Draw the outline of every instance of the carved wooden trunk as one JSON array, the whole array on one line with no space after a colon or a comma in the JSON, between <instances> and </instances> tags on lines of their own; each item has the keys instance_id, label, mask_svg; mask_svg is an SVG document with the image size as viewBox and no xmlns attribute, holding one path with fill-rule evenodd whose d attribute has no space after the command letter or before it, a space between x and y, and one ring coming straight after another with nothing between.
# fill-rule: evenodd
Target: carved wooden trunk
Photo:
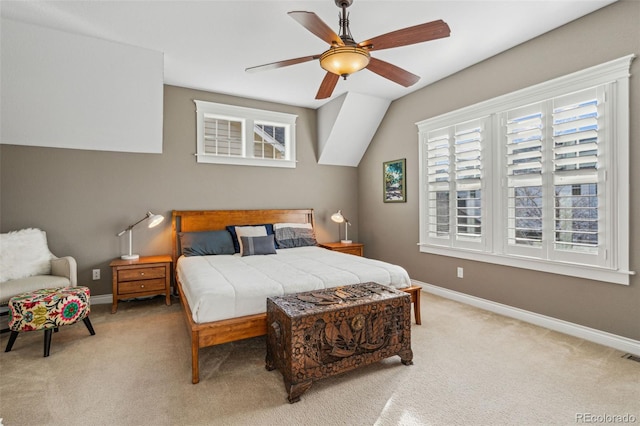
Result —
<instances>
[{"instance_id":1,"label":"carved wooden trunk","mask_svg":"<svg viewBox=\"0 0 640 426\"><path fill-rule=\"evenodd\" d=\"M278 369L283 375L289 402L297 402L313 381L345 372L399 354L402 364L412 365L411 335L411 298L409 294L374 283L364 283L284 296L267 298L267 345L266 366L268 370Z\"/></svg>"}]
</instances>

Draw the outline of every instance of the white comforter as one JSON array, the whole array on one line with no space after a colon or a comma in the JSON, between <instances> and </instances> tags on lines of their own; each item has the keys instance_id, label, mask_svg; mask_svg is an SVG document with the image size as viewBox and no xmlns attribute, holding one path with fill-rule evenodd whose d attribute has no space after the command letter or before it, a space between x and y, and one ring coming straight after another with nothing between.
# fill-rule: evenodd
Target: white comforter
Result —
<instances>
[{"instance_id":1,"label":"white comforter","mask_svg":"<svg viewBox=\"0 0 640 426\"><path fill-rule=\"evenodd\" d=\"M278 250L276 255L239 256L239 254L229 255L180 257L177 264L177 274L196 323L202 323L266 312L266 298L274 296L365 282L373 282L397 288L410 286L410 279L406 270L399 266L380 261L333 251L318 247L301 247L298 248Z\"/></svg>"}]
</instances>

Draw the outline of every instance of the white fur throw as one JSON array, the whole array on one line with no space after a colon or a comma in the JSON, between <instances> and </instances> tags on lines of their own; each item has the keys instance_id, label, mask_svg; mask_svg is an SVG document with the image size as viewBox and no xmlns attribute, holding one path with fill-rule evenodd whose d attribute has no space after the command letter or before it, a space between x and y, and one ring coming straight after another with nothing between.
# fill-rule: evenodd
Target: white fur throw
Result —
<instances>
[{"instance_id":1,"label":"white fur throw","mask_svg":"<svg viewBox=\"0 0 640 426\"><path fill-rule=\"evenodd\" d=\"M54 257L48 248L46 236L45 232L39 229L29 228L2 234L0 234L0 282L4 282L10 280L24 278L35 275L46 275L51 273L51 266L50 261Z\"/></svg>"}]
</instances>

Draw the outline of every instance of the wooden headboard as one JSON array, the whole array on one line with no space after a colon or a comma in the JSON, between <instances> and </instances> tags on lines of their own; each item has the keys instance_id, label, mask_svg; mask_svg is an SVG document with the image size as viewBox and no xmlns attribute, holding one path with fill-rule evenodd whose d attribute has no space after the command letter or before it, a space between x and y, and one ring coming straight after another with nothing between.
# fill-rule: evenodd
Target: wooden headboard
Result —
<instances>
[{"instance_id":1,"label":"wooden headboard","mask_svg":"<svg viewBox=\"0 0 640 426\"><path fill-rule=\"evenodd\" d=\"M180 255L179 238L178 234L181 232L196 232L201 231L224 230L229 225L253 225L271 223L280 223L284 222L295 223L310 223L314 225L313 209L271 209L267 210L205 210L183 211L174 210L172 213L172 256L175 267L177 259Z\"/></svg>"}]
</instances>

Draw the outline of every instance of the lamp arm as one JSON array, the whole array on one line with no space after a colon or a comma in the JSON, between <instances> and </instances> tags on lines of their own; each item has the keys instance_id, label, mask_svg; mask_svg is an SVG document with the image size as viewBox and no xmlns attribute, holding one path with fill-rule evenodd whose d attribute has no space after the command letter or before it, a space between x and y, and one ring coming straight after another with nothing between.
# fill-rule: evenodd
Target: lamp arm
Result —
<instances>
[{"instance_id":1,"label":"lamp arm","mask_svg":"<svg viewBox=\"0 0 640 426\"><path fill-rule=\"evenodd\" d=\"M125 232L129 231L129 232L137 225L151 216L151 213L149 212L141 219L133 224L129 226L125 229L117 234L116 234L118 237L123 235Z\"/></svg>"}]
</instances>

